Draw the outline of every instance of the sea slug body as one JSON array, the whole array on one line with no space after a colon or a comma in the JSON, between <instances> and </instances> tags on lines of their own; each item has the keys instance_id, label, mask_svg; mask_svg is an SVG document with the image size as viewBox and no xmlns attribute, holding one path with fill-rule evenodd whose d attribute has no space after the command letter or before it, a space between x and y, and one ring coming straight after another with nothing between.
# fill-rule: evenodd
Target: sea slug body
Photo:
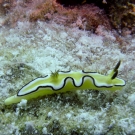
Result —
<instances>
[{"instance_id":1,"label":"sea slug body","mask_svg":"<svg viewBox=\"0 0 135 135\"><path fill-rule=\"evenodd\" d=\"M118 69L120 65L120 61L119 61L113 70L107 75L102 75L96 72L88 72L82 71L78 72L68 71L56 71L56 72L49 75L47 75L44 77L40 77L33 80L28 83L19 90L16 95L10 97L5 100L5 105L9 105L11 104L20 102L23 99L29 100L35 98L40 97L46 95L57 93L68 92L66 91L83 90L89 89L96 90L108 90L113 91L122 89L125 84L126 84L124 80L117 78L118 70Z\"/></svg>"}]
</instances>

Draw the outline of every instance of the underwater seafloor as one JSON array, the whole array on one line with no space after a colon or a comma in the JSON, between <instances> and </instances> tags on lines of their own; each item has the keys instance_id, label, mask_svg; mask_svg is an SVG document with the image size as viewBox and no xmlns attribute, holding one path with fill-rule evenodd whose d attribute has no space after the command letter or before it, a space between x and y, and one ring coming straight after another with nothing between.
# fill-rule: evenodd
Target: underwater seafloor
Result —
<instances>
[{"instance_id":1,"label":"underwater seafloor","mask_svg":"<svg viewBox=\"0 0 135 135\"><path fill-rule=\"evenodd\" d=\"M130 45L123 49L117 41L114 35L115 31L111 31L105 30L103 26L99 26L96 31L97 34L84 30L80 30L76 27L72 28L57 24L53 21L49 23L40 21L33 23L26 21L18 21L16 26L12 28L6 27L1 27L0 30L0 135L135 135L135 35L128 35L125 39L128 43ZM4 105L4 100L9 97L16 94L17 91L28 82L40 76L44 76L57 70L68 71L68 70L75 71L85 70L86 71L95 71L105 75L109 70L113 69L115 65L120 59L121 61L118 77L126 81L126 86L124 86L122 90L113 92L108 90L103 91L91 90L79 90L74 92L70 92L46 96L25 102L23 101L19 103L8 106Z\"/></svg>"}]
</instances>

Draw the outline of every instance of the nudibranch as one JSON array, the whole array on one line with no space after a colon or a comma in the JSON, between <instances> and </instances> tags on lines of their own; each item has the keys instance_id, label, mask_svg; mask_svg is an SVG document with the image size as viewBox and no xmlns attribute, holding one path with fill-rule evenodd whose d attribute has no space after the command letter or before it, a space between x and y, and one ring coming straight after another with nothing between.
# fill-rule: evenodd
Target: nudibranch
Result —
<instances>
[{"instance_id":1,"label":"nudibranch","mask_svg":"<svg viewBox=\"0 0 135 135\"><path fill-rule=\"evenodd\" d=\"M83 90L89 89L96 90L108 90L113 91L122 89L125 84L126 84L124 80L117 78L118 73L118 69L120 65L121 61L119 61L116 65L114 69L107 75L103 75L96 72L88 72L82 71L78 72L66 71L57 71L54 73L49 74L51 75L47 75L44 77L40 77L33 80L28 83L19 90L16 95L10 97L5 100L5 105L9 105L11 104L20 102L23 98L24 99L28 100L50 94L66 92L66 91Z\"/></svg>"}]
</instances>

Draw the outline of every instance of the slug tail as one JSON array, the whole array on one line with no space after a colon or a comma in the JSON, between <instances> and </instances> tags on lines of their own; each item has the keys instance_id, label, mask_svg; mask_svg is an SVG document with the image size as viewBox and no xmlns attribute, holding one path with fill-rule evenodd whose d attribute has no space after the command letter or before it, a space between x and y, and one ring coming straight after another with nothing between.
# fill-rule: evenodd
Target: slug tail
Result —
<instances>
[{"instance_id":1,"label":"slug tail","mask_svg":"<svg viewBox=\"0 0 135 135\"><path fill-rule=\"evenodd\" d=\"M14 96L12 96L6 99L5 101L5 105L9 105L20 102L22 99L21 97L17 97L16 95Z\"/></svg>"}]
</instances>

